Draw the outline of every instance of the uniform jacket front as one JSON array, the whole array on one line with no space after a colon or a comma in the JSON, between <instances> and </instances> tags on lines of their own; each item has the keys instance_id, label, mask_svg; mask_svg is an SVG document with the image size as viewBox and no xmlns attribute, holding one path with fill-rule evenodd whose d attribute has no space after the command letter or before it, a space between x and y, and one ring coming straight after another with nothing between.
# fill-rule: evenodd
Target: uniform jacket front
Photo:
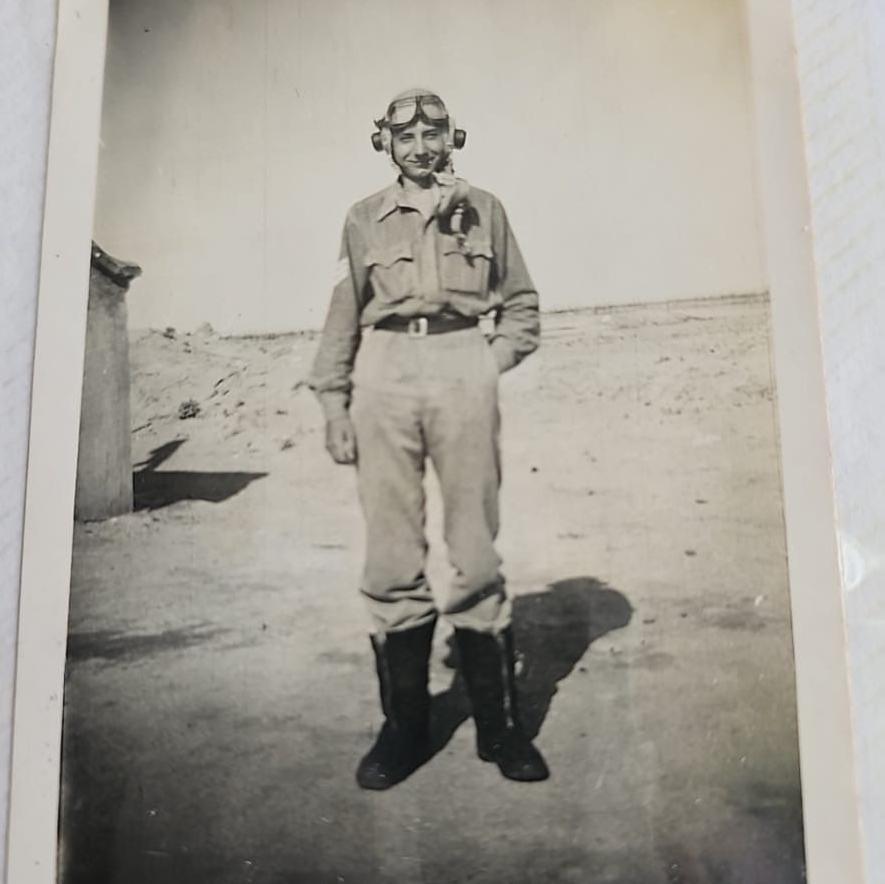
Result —
<instances>
[{"instance_id":1,"label":"uniform jacket front","mask_svg":"<svg viewBox=\"0 0 885 884\"><path fill-rule=\"evenodd\" d=\"M490 342L502 372L514 366L539 345L538 297L500 201L491 193L471 186L463 243L434 212L428 218L399 181L355 204L347 213L331 302L309 383L317 395L328 419L345 414L349 405L353 364L363 329L391 315L406 317L460 314L472 318L493 312L496 328Z\"/></svg>"}]
</instances>

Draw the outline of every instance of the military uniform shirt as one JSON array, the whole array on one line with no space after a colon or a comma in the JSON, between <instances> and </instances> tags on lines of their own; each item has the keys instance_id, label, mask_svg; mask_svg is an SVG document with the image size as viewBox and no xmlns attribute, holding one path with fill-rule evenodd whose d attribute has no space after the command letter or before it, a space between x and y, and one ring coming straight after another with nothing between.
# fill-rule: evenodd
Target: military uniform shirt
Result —
<instances>
[{"instance_id":1,"label":"military uniform shirt","mask_svg":"<svg viewBox=\"0 0 885 884\"><path fill-rule=\"evenodd\" d=\"M362 330L392 315L410 317L454 314L473 318L495 310L496 324L490 343L501 372L513 367L539 345L538 297L500 202L490 193L471 186L469 198L473 222L462 247L455 235L441 230L435 212L428 218L399 181L354 205L348 213L343 230L337 278L309 384L317 394L328 420L346 414L350 399L352 369Z\"/></svg>"}]
</instances>

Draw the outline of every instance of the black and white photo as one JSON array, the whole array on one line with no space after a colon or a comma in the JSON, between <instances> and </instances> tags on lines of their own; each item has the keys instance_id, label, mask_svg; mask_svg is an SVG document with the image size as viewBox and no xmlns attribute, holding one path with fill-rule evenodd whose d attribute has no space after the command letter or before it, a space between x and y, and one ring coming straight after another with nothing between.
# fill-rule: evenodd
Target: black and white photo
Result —
<instances>
[{"instance_id":1,"label":"black and white photo","mask_svg":"<svg viewBox=\"0 0 885 884\"><path fill-rule=\"evenodd\" d=\"M65 680L59 828L59 880L65 884L364 882L609 882L613 884L789 884L805 880L802 797L772 314L746 24L742 2L451 3L447 5L263 0L110 0L85 352Z\"/></svg>"}]
</instances>

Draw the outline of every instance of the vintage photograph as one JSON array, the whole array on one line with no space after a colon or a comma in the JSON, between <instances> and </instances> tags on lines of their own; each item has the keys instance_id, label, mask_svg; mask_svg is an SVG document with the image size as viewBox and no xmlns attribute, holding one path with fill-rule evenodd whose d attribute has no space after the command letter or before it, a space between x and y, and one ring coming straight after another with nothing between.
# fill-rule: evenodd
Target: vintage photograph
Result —
<instances>
[{"instance_id":1,"label":"vintage photograph","mask_svg":"<svg viewBox=\"0 0 885 884\"><path fill-rule=\"evenodd\" d=\"M600 884L799 884L805 877L795 682L771 321L746 27L742 0L424 3L297 0L110 0L80 426L62 743L58 876L62 884L329 884L596 882Z\"/></svg>"}]
</instances>

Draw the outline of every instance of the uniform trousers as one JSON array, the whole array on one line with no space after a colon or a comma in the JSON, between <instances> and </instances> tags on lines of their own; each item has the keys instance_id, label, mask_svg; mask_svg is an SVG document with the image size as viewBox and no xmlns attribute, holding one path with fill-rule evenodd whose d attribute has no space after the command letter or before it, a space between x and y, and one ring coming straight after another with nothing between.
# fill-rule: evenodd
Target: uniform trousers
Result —
<instances>
[{"instance_id":1,"label":"uniform trousers","mask_svg":"<svg viewBox=\"0 0 885 884\"><path fill-rule=\"evenodd\" d=\"M499 447L498 366L489 344L477 327L417 337L398 331L374 329L365 332L354 363L351 414L356 436L358 490L366 525L366 557L361 589L376 633L415 628L441 615L457 628L496 633L509 626L511 611L495 543L499 525L500 452ZM431 590L425 571L428 546L425 534L425 472L428 459L437 473L443 504L443 530L452 576L448 586Z\"/></svg>"}]
</instances>

